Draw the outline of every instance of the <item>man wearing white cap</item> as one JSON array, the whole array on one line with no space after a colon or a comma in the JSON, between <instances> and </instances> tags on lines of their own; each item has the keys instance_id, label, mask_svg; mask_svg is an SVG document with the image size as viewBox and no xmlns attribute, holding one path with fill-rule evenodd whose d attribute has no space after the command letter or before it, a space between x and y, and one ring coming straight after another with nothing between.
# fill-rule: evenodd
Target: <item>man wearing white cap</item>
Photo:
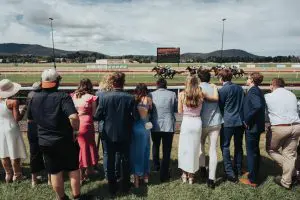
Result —
<instances>
[{"instance_id":1,"label":"man wearing white cap","mask_svg":"<svg viewBox=\"0 0 300 200\"><path fill-rule=\"evenodd\" d=\"M42 85L41 83L42 90L34 95L29 104L28 109L28 119L37 123L38 127L38 142L41 150L44 156L46 169L51 175L52 186L57 195L57 199L69 199L64 192L64 188L63 171L68 171L71 183L72 192L74 199L80 199L80 184L79 161L79 148L77 143L74 139L73 130L78 130L79 126L79 118L75 107L71 97L66 93L58 91L58 89L61 78L54 68L45 70L42 74Z\"/></svg>"}]
</instances>

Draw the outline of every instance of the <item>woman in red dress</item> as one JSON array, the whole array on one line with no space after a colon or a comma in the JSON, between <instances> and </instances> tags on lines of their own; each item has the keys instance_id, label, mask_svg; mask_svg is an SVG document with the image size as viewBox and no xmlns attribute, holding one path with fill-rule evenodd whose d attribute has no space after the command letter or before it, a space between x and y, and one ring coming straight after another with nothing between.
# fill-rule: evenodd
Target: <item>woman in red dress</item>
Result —
<instances>
[{"instance_id":1,"label":"woman in red dress","mask_svg":"<svg viewBox=\"0 0 300 200\"><path fill-rule=\"evenodd\" d=\"M93 86L90 79L82 79L78 88L72 95L72 98L79 115L80 121L80 125L78 133L78 137L77 137L80 148L79 161L79 166L81 170L81 183L87 180L89 174L93 173L93 167L97 165L98 161L98 155L96 147L95 138L95 131L93 119L93 116L96 110L97 102L97 96L94 96Z\"/></svg>"}]
</instances>

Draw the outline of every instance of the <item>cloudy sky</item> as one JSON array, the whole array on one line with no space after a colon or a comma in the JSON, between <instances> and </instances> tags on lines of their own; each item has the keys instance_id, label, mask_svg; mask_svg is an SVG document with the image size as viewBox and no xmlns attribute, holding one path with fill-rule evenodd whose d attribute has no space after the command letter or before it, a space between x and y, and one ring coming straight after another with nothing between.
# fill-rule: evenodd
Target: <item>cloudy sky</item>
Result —
<instances>
[{"instance_id":1,"label":"cloudy sky","mask_svg":"<svg viewBox=\"0 0 300 200\"><path fill-rule=\"evenodd\" d=\"M141 54L154 55L157 47L181 47L181 52L210 52L221 48L222 18L227 18L225 24L224 49L242 49L255 54L268 56L283 55L300 55L300 0L295 0L0 0L0 43L6 43L11 42L20 43L39 44L51 47L51 30L49 26L49 17L54 18L54 36L56 48L68 50L90 50L105 53L110 55Z\"/></svg>"}]
</instances>

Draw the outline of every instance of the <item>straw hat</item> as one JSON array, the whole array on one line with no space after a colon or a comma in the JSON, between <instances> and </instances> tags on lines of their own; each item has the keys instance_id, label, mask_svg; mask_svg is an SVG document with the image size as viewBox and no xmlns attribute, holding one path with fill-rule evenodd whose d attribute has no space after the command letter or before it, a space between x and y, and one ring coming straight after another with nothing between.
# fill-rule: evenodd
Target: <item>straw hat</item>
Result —
<instances>
[{"instance_id":1,"label":"straw hat","mask_svg":"<svg viewBox=\"0 0 300 200\"><path fill-rule=\"evenodd\" d=\"M0 81L0 97L3 98L8 98L15 95L21 88L21 85L10 81L11 80L5 79L4 79Z\"/></svg>"}]
</instances>

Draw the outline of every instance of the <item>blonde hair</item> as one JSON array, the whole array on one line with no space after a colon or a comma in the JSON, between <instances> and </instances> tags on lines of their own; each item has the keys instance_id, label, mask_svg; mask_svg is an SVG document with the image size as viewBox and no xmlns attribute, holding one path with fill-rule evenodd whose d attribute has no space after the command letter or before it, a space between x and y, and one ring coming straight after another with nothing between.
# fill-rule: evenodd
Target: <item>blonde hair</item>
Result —
<instances>
[{"instance_id":1,"label":"blonde hair","mask_svg":"<svg viewBox=\"0 0 300 200\"><path fill-rule=\"evenodd\" d=\"M183 101L186 106L188 107L195 108L199 106L203 101L203 94L201 89L199 86L199 82L198 78L194 75L192 76L188 76L186 80L184 93L184 97Z\"/></svg>"},{"instance_id":2,"label":"blonde hair","mask_svg":"<svg viewBox=\"0 0 300 200\"><path fill-rule=\"evenodd\" d=\"M112 74L108 74L104 76L99 84L99 89L102 91L112 91L113 89L113 81L112 77L113 78Z\"/></svg>"}]
</instances>

